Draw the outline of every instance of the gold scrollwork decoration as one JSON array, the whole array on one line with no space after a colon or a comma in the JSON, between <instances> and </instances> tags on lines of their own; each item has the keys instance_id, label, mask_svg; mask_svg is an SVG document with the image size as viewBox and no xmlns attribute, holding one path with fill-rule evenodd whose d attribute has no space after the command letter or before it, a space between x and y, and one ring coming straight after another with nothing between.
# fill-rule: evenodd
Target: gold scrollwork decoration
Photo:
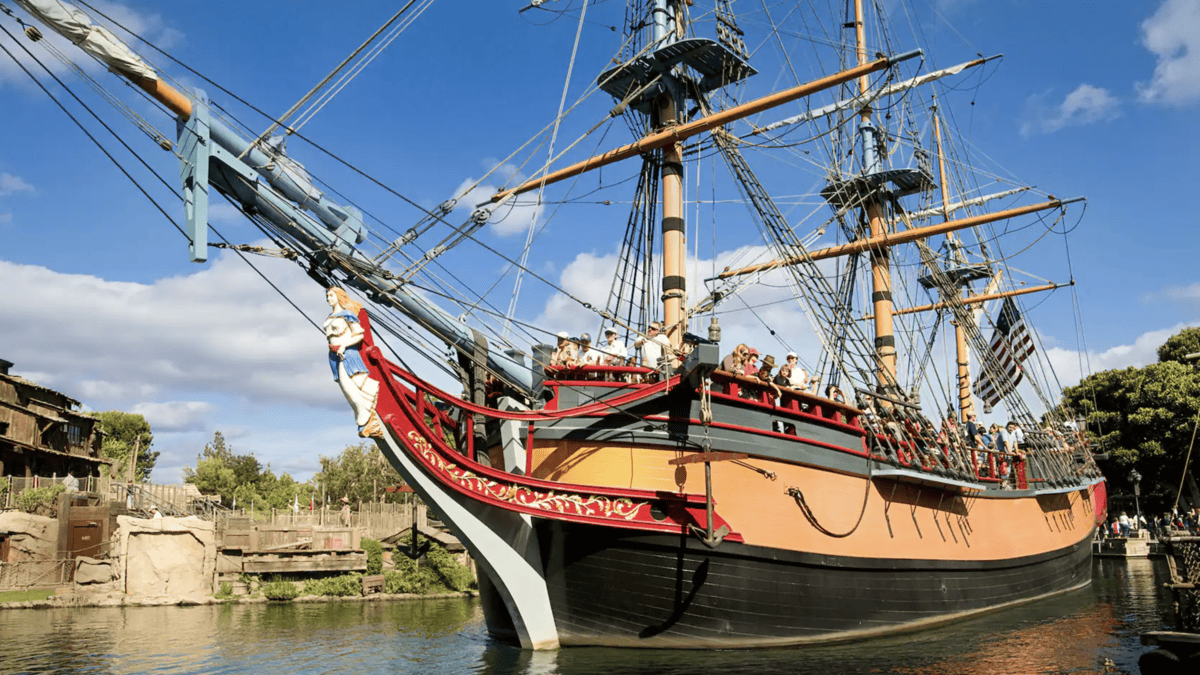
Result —
<instances>
[{"instance_id":1,"label":"gold scrollwork decoration","mask_svg":"<svg viewBox=\"0 0 1200 675\"><path fill-rule=\"evenodd\" d=\"M511 483L502 483L485 478L445 460L440 454L434 451L427 439L414 430L410 430L407 435L411 447L439 471L464 488L511 504L566 514L595 517L617 517L627 520L633 520L645 502L635 502L628 498L610 498L593 495L589 496L556 493L552 490L543 492Z\"/></svg>"}]
</instances>

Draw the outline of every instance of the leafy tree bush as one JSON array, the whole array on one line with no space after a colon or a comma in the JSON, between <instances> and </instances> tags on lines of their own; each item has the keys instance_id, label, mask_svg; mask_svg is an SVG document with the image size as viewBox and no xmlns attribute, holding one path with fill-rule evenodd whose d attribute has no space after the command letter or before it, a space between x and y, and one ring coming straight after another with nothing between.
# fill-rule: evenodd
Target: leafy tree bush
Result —
<instances>
[{"instance_id":1,"label":"leafy tree bush","mask_svg":"<svg viewBox=\"0 0 1200 675\"><path fill-rule=\"evenodd\" d=\"M205 495L221 495L222 505L232 507L235 501L240 507L249 508L254 504L263 509L287 509L299 498L306 503L313 488L297 482L288 474L284 473L277 477L268 466L264 467L252 453L236 454L220 432L216 431L212 441L205 446L195 467L184 467L184 481L195 485Z\"/></svg>"},{"instance_id":2,"label":"leafy tree bush","mask_svg":"<svg viewBox=\"0 0 1200 675\"><path fill-rule=\"evenodd\" d=\"M402 479L374 443L367 442L348 446L336 457L320 456L321 470L313 477L313 481L324 485L327 493L334 498L347 497L353 502L396 501L399 495L390 495L384 492L385 487L404 483Z\"/></svg>"},{"instance_id":3,"label":"leafy tree bush","mask_svg":"<svg viewBox=\"0 0 1200 675\"><path fill-rule=\"evenodd\" d=\"M383 555L383 547L381 542L377 540L369 538L363 538L361 541L361 547L367 554L367 558L366 575L377 575L382 573Z\"/></svg>"},{"instance_id":4,"label":"leafy tree bush","mask_svg":"<svg viewBox=\"0 0 1200 675\"><path fill-rule=\"evenodd\" d=\"M233 596L233 585L229 582L221 582L219 588L219 592L212 597L217 599L227 599Z\"/></svg>"},{"instance_id":5,"label":"leafy tree bush","mask_svg":"<svg viewBox=\"0 0 1200 675\"><path fill-rule=\"evenodd\" d=\"M451 591L462 592L469 590L474 586L475 580L470 570L461 564L449 553L443 547L431 546L426 556L427 565L437 576L440 583Z\"/></svg>"},{"instance_id":6,"label":"leafy tree bush","mask_svg":"<svg viewBox=\"0 0 1200 675\"><path fill-rule=\"evenodd\" d=\"M1173 336L1158 350L1159 362L1140 368L1132 367L1095 373L1063 391L1063 405L1086 418L1088 435L1109 458L1099 464L1110 483L1110 492L1128 494L1133 492L1129 479L1130 470L1136 468L1142 477L1142 509L1167 510L1174 504L1200 410L1200 362L1184 360L1185 355L1200 351L1200 329L1188 328ZM1185 497L1190 493L1194 501L1200 501L1200 492L1194 479L1197 463L1194 456L1188 468Z\"/></svg>"},{"instance_id":7,"label":"leafy tree bush","mask_svg":"<svg viewBox=\"0 0 1200 675\"><path fill-rule=\"evenodd\" d=\"M101 454L105 457L115 460L111 466L112 476L128 479L125 475L130 455L136 447L138 452L135 479L141 481L148 480L160 453L151 449L154 438L151 427L143 415L112 410L95 413L106 435L102 441Z\"/></svg>"},{"instance_id":8,"label":"leafy tree bush","mask_svg":"<svg viewBox=\"0 0 1200 675\"><path fill-rule=\"evenodd\" d=\"M261 588L262 595L270 600L277 601L290 601L300 595L300 589L294 582L280 580L276 580L263 585Z\"/></svg>"},{"instance_id":9,"label":"leafy tree bush","mask_svg":"<svg viewBox=\"0 0 1200 675\"><path fill-rule=\"evenodd\" d=\"M304 584L304 593L308 595L343 597L358 596L362 594L362 575L354 572L338 576L311 580Z\"/></svg>"},{"instance_id":10,"label":"leafy tree bush","mask_svg":"<svg viewBox=\"0 0 1200 675\"><path fill-rule=\"evenodd\" d=\"M60 483L56 483L49 486L27 489L18 494L16 500L17 508L28 513L33 513L43 506L49 509L53 509L53 505L59 494L65 492L65 486Z\"/></svg>"}]
</instances>

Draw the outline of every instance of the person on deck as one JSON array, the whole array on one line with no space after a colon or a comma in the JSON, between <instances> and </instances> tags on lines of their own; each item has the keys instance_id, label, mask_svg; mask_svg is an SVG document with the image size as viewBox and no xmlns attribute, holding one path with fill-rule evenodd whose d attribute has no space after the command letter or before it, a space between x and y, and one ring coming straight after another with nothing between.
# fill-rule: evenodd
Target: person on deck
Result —
<instances>
[{"instance_id":1,"label":"person on deck","mask_svg":"<svg viewBox=\"0 0 1200 675\"><path fill-rule=\"evenodd\" d=\"M759 369L759 366L757 362L760 354L756 349L750 348L747 352L746 360L741 374L747 377L755 377Z\"/></svg>"},{"instance_id":2,"label":"person on deck","mask_svg":"<svg viewBox=\"0 0 1200 675\"><path fill-rule=\"evenodd\" d=\"M551 354L549 366L568 366L574 361L577 354L577 347L566 332L559 332L557 335L557 345L555 351Z\"/></svg>"},{"instance_id":3,"label":"person on deck","mask_svg":"<svg viewBox=\"0 0 1200 675\"><path fill-rule=\"evenodd\" d=\"M584 333L580 336L579 341L581 346L576 359L576 364L585 366L598 365L602 365L604 354L598 350L591 347L591 338L589 333Z\"/></svg>"},{"instance_id":4,"label":"person on deck","mask_svg":"<svg viewBox=\"0 0 1200 675\"><path fill-rule=\"evenodd\" d=\"M1018 454L1020 446L1024 443L1024 435L1015 421L1009 421L1005 429L1000 431L999 440L1002 451L1011 454Z\"/></svg>"},{"instance_id":5,"label":"person on deck","mask_svg":"<svg viewBox=\"0 0 1200 675\"><path fill-rule=\"evenodd\" d=\"M79 492L80 484L78 479L74 477L69 470L63 480L63 484L66 492Z\"/></svg>"},{"instance_id":6,"label":"person on deck","mask_svg":"<svg viewBox=\"0 0 1200 675\"><path fill-rule=\"evenodd\" d=\"M973 413L968 413L965 428L967 442L970 446L974 447L978 445L978 438L982 433L982 428L977 422L977 416Z\"/></svg>"},{"instance_id":7,"label":"person on deck","mask_svg":"<svg viewBox=\"0 0 1200 675\"><path fill-rule=\"evenodd\" d=\"M826 387L825 393L825 397L836 402L845 403L845 394L836 386L830 385Z\"/></svg>"},{"instance_id":8,"label":"person on deck","mask_svg":"<svg viewBox=\"0 0 1200 675\"><path fill-rule=\"evenodd\" d=\"M738 344L733 351L722 360L720 369L733 374L738 375L742 374L744 370L744 366L749 349L745 344Z\"/></svg>"},{"instance_id":9,"label":"person on deck","mask_svg":"<svg viewBox=\"0 0 1200 675\"><path fill-rule=\"evenodd\" d=\"M633 343L633 347L641 352L641 366L659 370L663 369L663 358L670 348L670 343L667 337L662 331L662 322L654 321L649 324L644 337L640 337Z\"/></svg>"},{"instance_id":10,"label":"person on deck","mask_svg":"<svg viewBox=\"0 0 1200 675\"><path fill-rule=\"evenodd\" d=\"M776 365L773 355L767 355L763 360L761 368L755 373L754 377L760 381L770 389L773 393L773 398L776 399L781 395L781 391L774 381L775 377L771 374Z\"/></svg>"},{"instance_id":11,"label":"person on deck","mask_svg":"<svg viewBox=\"0 0 1200 675\"><path fill-rule=\"evenodd\" d=\"M617 338L618 334L615 328L610 327L604 331L606 343L602 348L603 356L602 365L615 366L625 366L628 359L628 352L622 341Z\"/></svg>"},{"instance_id":12,"label":"person on deck","mask_svg":"<svg viewBox=\"0 0 1200 675\"><path fill-rule=\"evenodd\" d=\"M789 369L789 382L788 386L794 389L803 391L807 388L809 377L805 369L798 364L798 355L794 352L789 352L786 356L786 365ZM781 366L781 373L784 371Z\"/></svg>"}]
</instances>

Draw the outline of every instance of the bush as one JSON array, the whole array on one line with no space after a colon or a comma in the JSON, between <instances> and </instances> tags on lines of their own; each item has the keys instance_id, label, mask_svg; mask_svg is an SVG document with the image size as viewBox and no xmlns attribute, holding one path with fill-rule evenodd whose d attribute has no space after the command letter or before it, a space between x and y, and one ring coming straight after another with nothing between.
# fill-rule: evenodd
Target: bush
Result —
<instances>
[{"instance_id":1,"label":"bush","mask_svg":"<svg viewBox=\"0 0 1200 675\"><path fill-rule=\"evenodd\" d=\"M343 597L358 596L362 594L362 575L355 573L350 573L342 575L311 580L304 584L304 593L308 595Z\"/></svg>"},{"instance_id":2,"label":"bush","mask_svg":"<svg viewBox=\"0 0 1200 675\"><path fill-rule=\"evenodd\" d=\"M219 592L212 597L217 599L227 599L233 596L233 585L229 582L221 582L219 588Z\"/></svg>"},{"instance_id":3,"label":"bush","mask_svg":"<svg viewBox=\"0 0 1200 675\"><path fill-rule=\"evenodd\" d=\"M367 558L366 575L377 575L382 573L383 557L383 547L381 542L377 540L368 538L364 538L361 542L361 547L367 554Z\"/></svg>"},{"instance_id":4,"label":"bush","mask_svg":"<svg viewBox=\"0 0 1200 675\"><path fill-rule=\"evenodd\" d=\"M33 513L41 507L53 509L53 505L59 494L65 492L65 486L60 483L56 483L50 486L28 489L17 495L16 504L19 509L28 513Z\"/></svg>"},{"instance_id":5,"label":"bush","mask_svg":"<svg viewBox=\"0 0 1200 675\"><path fill-rule=\"evenodd\" d=\"M450 590L457 592L463 592L472 588L475 584L474 576L468 568L460 564L444 549L438 546L431 546L426 556L427 565L436 575L441 584Z\"/></svg>"},{"instance_id":6,"label":"bush","mask_svg":"<svg viewBox=\"0 0 1200 675\"><path fill-rule=\"evenodd\" d=\"M295 583L288 581L273 581L262 586L261 591L262 595L270 600L279 601L290 601L300 595L300 590Z\"/></svg>"},{"instance_id":7,"label":"bush","mask_svg":"<svg viewBox=\"0 0 1200 675\"><path fill-rule=\"evenodd\" d=\"M473 587L475 582L470 570L457 562L449 553L439 546L433 544L428 552L423 563L419 565L406 556L398 554L394 557L395 569L384 572L385 580L385 592L392 594L400 593L421 594L463 592Z\"/></svg>"}]
</instances>

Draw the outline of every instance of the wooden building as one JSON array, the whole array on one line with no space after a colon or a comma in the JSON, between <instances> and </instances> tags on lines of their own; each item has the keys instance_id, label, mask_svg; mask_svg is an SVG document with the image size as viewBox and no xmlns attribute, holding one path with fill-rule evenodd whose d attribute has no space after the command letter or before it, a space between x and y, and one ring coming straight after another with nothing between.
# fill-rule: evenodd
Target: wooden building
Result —
<instances>
[{"instance_id":1,"label":"wooden building","mask_svg":"<svg viewBox=\"0 0 1200 675\"><path fill-rule=\"evenodd\" d=\"M0 476L64 476L69 472L78 477L100 475L100 469L111 461L101 457L102 433L98 419L79 410L79 401L8 372L14 364L0 358Z\"/></svg>"}]
</instances>

